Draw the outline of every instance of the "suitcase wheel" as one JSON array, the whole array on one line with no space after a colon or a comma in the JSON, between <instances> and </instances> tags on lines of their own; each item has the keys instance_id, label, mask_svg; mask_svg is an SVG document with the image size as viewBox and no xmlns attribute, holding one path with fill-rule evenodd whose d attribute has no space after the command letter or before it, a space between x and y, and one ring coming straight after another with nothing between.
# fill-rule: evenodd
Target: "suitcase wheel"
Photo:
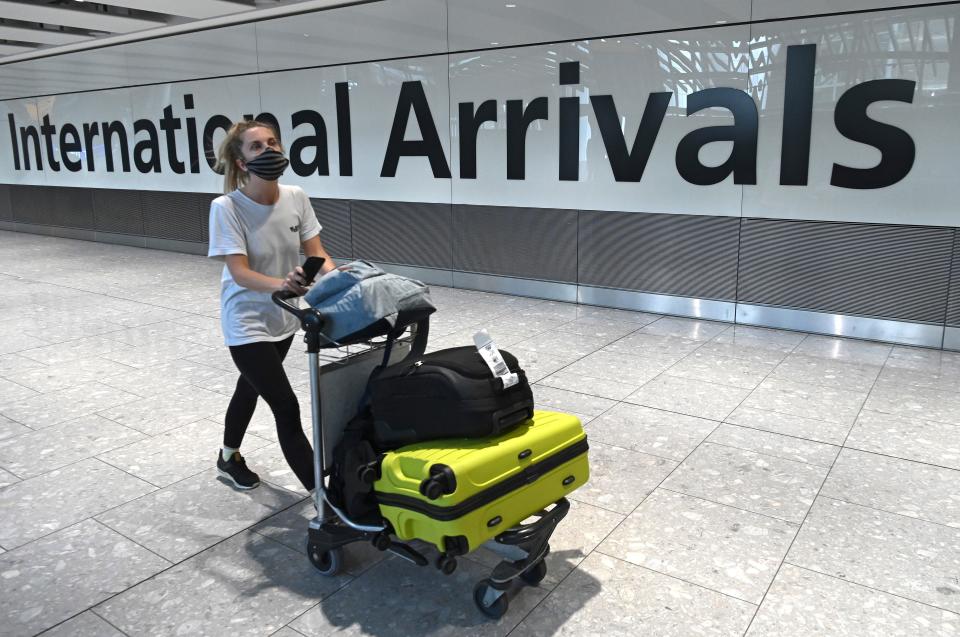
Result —
<instances>
[{"instance_id":1,"label":"suitcase wheel","mask_svg":"<svg viewBox=\"0 0 960 637\"><path fill-rule=\"evenodd\" d=\"M457 569L457 561L455 557L444 554L441 554L436 561L436 567L445 575L450 575Z\"/></svg>"},{"instance_id":2,"label":"suitcase wheel","mask_svg":"<svg viewBox=\"0 0 960 637\"><path fill-rule=\"evenodd\" d=\"M478 583L474 590L474 600L479 610L487 616L496 619L502 618L507 612L509 605L509 601L505 590L497 589L490 580L486 579Z\"/></svg>"},{"instance_id":3,"label":"suitcase wheel","mask_svg":"<svg viewBox=\"0 0 960 637\"><path fill-rule=\"evenodd\" d=\"M337 575L342 568L343 560L343 555L342 548L338 547L329 549L325 549L319 544L308 542L307 553L311 563L324 576L331 577Z\"/></svg>"}]
</instances>

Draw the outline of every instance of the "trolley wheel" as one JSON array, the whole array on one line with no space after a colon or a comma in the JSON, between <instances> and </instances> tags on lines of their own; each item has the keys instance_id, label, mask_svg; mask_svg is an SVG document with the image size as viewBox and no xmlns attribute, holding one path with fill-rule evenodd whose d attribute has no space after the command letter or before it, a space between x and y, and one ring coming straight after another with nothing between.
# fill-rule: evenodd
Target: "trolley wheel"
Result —
<instances>
[{"instance_id":1,"label":"trolley wheel","mask_svg":"<svg viewBox=\"0 0 960 637\"><path fill-rule=\"evenodd\" d=\"M443 554L439 556L436 562L436 567L445 575L450 575L457 569L457 561L455 557Z\"/></svg>"},{"instance_id":2,"label":"trolley wheel","mask_svg":"<svg viewBox=\"0 0 960 637\"><path fill-rule=\"evenodd\" d=\"M325 549L320 545L308 542L307 549L307 553L311 563L323 576L331 577L337 575L341 570L343 563L343 553L342 548L338 547L329 549Z\"/></svg>"},{"instance_id":3,"label":"trolley wheel","mask_svg":"<svg viewBox=\"0 0 960 637\"><path fill-rule=\"evenodd\" d=\"M547 573L547 567L545 561L542 559L520 575L520 579L527 584L531 586L536 586L544 579Z\"/></svg>"},{"instance_id":4,"label":"trolley wheel","mask_svg":"<svg viewBox=\"0 0 960 637\"><path fill-rule=\"evenodd\" d=\"M494 619L500 619L506 614L509 606L509 601L505 592L493 586L490 580L485 579L478 583L474 589L474 601L479 610L487 616ZM487 598L492 596L496 593L496 597L491 601Z\"/></svg>"}]
</instances>

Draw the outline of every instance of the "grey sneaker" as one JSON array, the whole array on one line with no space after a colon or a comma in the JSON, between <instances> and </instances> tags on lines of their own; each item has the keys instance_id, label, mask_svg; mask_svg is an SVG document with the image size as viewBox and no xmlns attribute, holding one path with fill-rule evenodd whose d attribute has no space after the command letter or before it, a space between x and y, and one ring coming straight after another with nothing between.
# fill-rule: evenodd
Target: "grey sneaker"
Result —
<instances>
[{"instance_id":1,"label":"grey sneaker","mask_svg":"<svg viewBox=\"0 0 960 637\"><path fill-rule=\"evenodd\" d=\"M233 456L227 461L223 460L222 453L218 450L217 465L218 473L225 478L231 481L234 486L239 489L253 489L260 485L259 476L247 467L245 461L239 452L234 452Z\"/></svg>"}]
</instances>

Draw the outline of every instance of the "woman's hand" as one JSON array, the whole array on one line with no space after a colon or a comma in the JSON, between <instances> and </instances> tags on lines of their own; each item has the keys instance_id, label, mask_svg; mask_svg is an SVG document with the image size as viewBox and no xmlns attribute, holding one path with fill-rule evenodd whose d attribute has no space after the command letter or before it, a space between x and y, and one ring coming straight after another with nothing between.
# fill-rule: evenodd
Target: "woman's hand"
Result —
<instances>
[{"instance_id":1,"label":"woman's hand","mask_svg":"<svg viewBox=\"0 0 960 637\"><path fill-rule=\"evenodd\" d=\"M281 290L290 292L298 296L302 296L308 291L301 266L296 266L294 270L287 274L286 278L284 279L280 288Z\"/></svg>"}]
</instances>

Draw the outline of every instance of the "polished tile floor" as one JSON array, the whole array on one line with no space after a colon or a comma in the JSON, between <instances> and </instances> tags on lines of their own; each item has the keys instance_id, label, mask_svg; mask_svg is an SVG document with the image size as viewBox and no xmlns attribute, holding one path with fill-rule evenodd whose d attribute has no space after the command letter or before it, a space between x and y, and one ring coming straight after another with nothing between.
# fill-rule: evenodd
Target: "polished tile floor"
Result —
<instances>
[{"instance_id":1,"label":"polished tile floor","mask_svg":"<svg viewBox=\"0 0 960 637\"><path fill-rule=\"evenodd\" d=\"M235 375L217 323L219 265L201 257L0 231L0 635L14 635L237 635L297 637L339 633L373 635L960 635L960 354L440 288L434 288L433 347L467 344L476 329L487 326L500 345L516 354L532 378L539 406L579 414L591 438L592 481L573 495L573 511L555 535L547 580L518 592L505 619L488 621L472 606L472 588L496 559L483 551L471 555L450 578L361 546L349 552L348 572L332 580L317 576L304 555L304 523L312 508L282 460L268 408L260 406L243 449L266 483L244 494L219 483L212 468ZM287 362L305 414L308 399L305 357L294 351Z\"/></svg>"}]
</instances>

